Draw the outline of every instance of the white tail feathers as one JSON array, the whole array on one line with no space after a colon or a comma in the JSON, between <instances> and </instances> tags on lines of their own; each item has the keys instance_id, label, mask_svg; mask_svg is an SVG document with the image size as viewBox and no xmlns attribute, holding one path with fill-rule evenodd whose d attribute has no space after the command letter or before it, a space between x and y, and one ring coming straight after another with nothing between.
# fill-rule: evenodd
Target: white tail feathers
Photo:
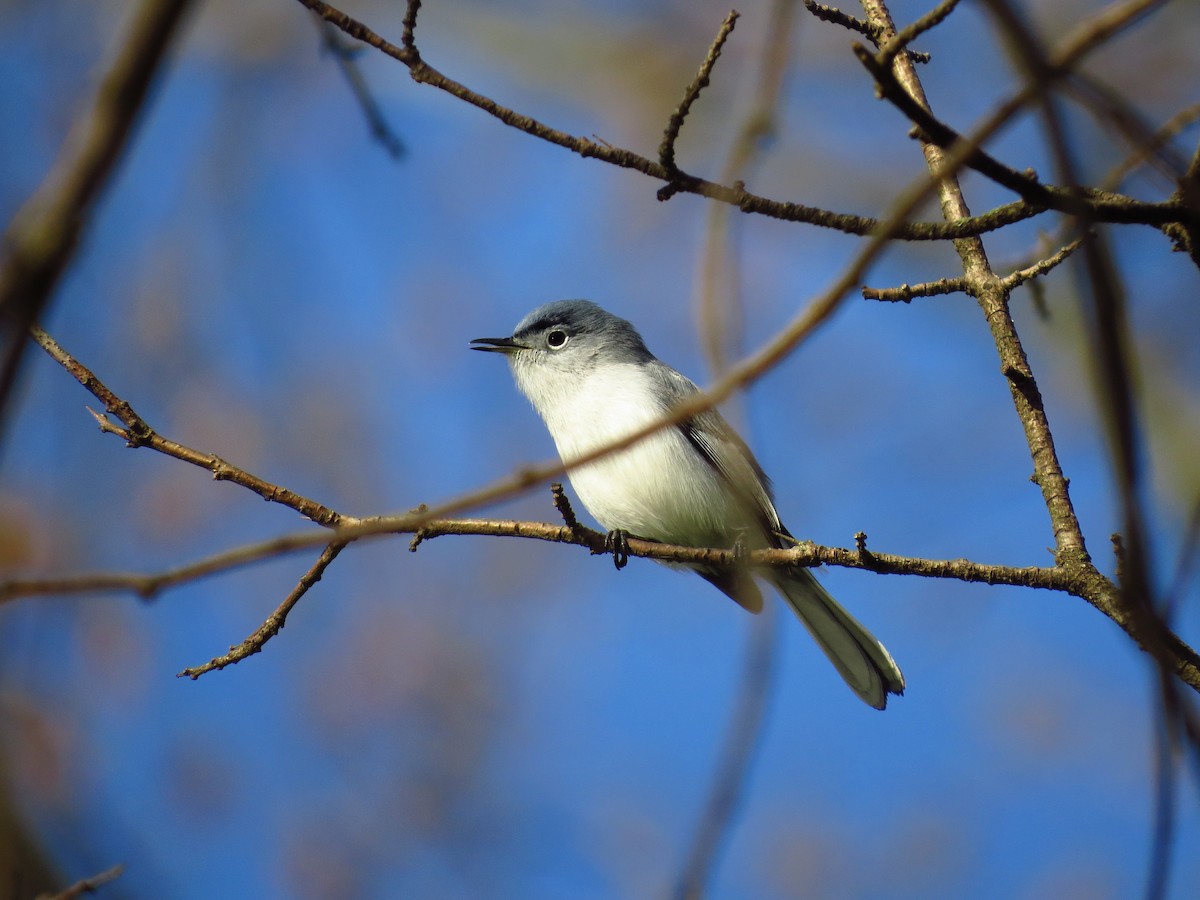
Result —
<instances>
[{"instance_id":1,"label":"white tail feathers","mask_svg":"<svg viewBox=\"0 0 1200 900\"><path fill-rule=\"evenodd\" d=\"M853 691L868 704L879 710L885 709L889 694L902 695L905 686L904 677L886 648L862 625L831 597L807 569L778 570L773 576L774 582L789 604Z\"/></svg>"}]
</instances>

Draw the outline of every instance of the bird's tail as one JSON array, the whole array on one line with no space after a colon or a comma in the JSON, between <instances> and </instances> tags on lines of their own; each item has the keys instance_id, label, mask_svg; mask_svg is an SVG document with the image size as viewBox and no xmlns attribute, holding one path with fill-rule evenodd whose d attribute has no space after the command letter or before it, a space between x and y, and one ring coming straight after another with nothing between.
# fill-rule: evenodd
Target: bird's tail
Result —
<instances>
[{"instance_id":1,"label":"bird's tail","mask_svg":"<svg viewBox=\"0 0 1200 900\"><path fill-rule=\"evenodd\" d=\"M889 694L902 695L905 685L904 678L899 668L887 650L873 635L830 596L807 569L779 570L774 576L774 582L789 604L853 691L871 706L881 710L885 708Z\"/></svg>"}]
</instances>

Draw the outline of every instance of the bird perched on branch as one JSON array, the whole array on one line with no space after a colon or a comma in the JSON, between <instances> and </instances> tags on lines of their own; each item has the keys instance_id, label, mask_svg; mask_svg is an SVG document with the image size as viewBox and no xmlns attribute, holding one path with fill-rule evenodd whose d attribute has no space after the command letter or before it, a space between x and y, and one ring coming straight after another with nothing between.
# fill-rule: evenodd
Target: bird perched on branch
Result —
<instances>
[{"instance_id":1,"label":"bird perched on branch","mask_svg":"<svg viewBox=\"0 0 1200 900\"><path fill-rule=\"evenodd\" d=\"M795 543L776 512L769 481L748 447L715 409L684 417L625 448L577 466L570 462L660 420L700 390L692 381L654 357L632 324L585 300L565 300L542 305L520 320L511 337L475 339L473 349L506 354L518 386L546 423L581 503L610 534L633 536L681 546L744 549L785 548ZM902 673L884 646L824 590L807 567L759 568L666 563L693 570L749 611L760 612L763 601L754 575L773 583L852 689L869 705L884 710L889 694L902 694L905 685Z\"/></svg>"}]
</instances>

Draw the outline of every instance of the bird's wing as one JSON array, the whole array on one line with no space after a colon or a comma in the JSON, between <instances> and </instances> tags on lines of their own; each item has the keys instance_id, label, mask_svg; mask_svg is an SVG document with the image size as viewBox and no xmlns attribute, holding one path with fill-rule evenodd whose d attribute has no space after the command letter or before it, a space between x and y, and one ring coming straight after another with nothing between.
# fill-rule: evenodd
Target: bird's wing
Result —
<instances>
[{"instance_id":1,"label":"bird's wing","mask_svg":"<svg viewBox=\"0 0 1200 900\"><path fill-rule=\"evenodd\" d=\"M777 546L779 542L778 534L787 534L774 506L769 479L744 441L714 408L680 421L676 426L688 441L739 497L762 528L771 544ZM653 366L654 375L664 389L662 394L666 400L663 411L668 412L700 390L689 378L661 363Z\"/></svg>"}]
</instances>

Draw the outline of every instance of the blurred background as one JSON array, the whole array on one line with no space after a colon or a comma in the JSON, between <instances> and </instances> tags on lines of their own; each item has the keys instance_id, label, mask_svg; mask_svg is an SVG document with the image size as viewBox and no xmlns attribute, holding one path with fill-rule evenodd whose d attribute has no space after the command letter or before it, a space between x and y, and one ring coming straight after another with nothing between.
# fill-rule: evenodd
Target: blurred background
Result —
<instances>
[{"instance_id":1,"label":"blurred background","mask_svg":"<svg viewBox=\"0 0 1200 900\"><path fill-rule=\"evenodd\" d=\"M635 559L623 572L575 548L511 540L443 537L409 555L405 538L348 548L260 655L194 682L174 676L243 640L291 589L315 556L297 555L170 591L149 605L125 596L26 599L0 606L0 844L24 849L0 881L16 897L46 879L60 886L124 862L109 897L648 897L672 890L704 806L739 685L753 619L706 584ZM507 334L528 309L553 298L589 297L637 323L654 353L703 384L711 379L695 314L709 203L689 195L658 203L655 182L531 139L438 91L412 83L404 67L368 50L357 65L407 152L395 160L371 132L311 15L284 0L209 0L195 10L44 326L161 433L354 516L434 504L555 454L551 441L498 359L467 352L470 338ZM768 716L736 827L714 872L713 897L1138 897L1153 842L1155 682L1148 658L1083 600L1044 592L830 570L824 584L885 642L905 671L910 689L881 715L856 700L795 620L776 616L778 663ZM1015 565L1048 565L1053 540L1018 422L978 306L961 294L898 305L850 298L829 324L740 398L737 411L796 536L845 547L861 529L877 551ZM305 525L293 512L96 429L91 395L35 348L7 428L0 471L0 576L164 569ZM663 128L728 9L708 0L609 3L431 0L422 11L417 40L430 64L486 95L557 127L654 156ZM747 186L770 197L877 215L925 166L901 116L877 100L844 32L800 12L774 132ZM1200 310L1196 269L1150 228L1115 233L1137 337L1152 488L1147 495L1159 585L1171 582L1200 480ZM0 2L0 208L5 222L40 182L122 33L128 3ZM1040 311L1023 289L1013 299L1091 550L1107 573L1117 519L1069 266L1048 277ZM738 214L730 221L747 354L838 275L861 241L833 232ZM1177 2L1095 56L1091 66L1157 125L1198 97L1200 7ZM967 3L919 46L934 56L920 71L935 111L965 129L1018 83L981 9ZM754 97L772 4L750 0L678 144L683 169L716 178ZM961 274L949 245L893 247L868 278L879 288ZM1186 776L1177 791L1178 832L1168 896L1200 891L1198 785ZM1097 181L1128 152L1083 114L1073 120L1088 177ZM1008 128L992 149L1013 166L1052 171L1028 117ZM1023 262L1056 222L1048 216L986 239L993 261ZM403 4L362 1L344 8L398 43ZM1041 32L1057 36L1102 4L1080 0L1037 9ZM556 522L548 489L478 512ZM1200 592L1193 577L1178 598L1177 633L1200 645ZM966 197L976 213L1013 198L973 176ZM1154 200L1173 188L1143 172L1126 188ZM897 20L915 19L927 4L896 1ZM1175 145L1186 160L1198 136L1193 128Z\"/></svg>"}]
</instances>

